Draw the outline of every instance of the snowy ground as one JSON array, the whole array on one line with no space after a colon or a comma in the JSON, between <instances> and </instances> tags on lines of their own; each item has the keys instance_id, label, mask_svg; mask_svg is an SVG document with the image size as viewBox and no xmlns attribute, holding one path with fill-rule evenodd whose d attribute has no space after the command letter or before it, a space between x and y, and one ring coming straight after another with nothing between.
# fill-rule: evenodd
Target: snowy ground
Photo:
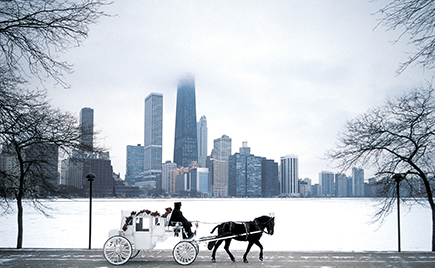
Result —
<instances>
[{"instance_id":1,"label":"snowy ground","mask_svg":"<svg viewBox=\"0 0 435 268\"><path fill-rule=\"evenodd\" d=\"M199 220L198 236L208 236L212 228L218 223L225 221L250 221L256 217L274 212L276 217L275 235L271 236L265 235L260 239L265 249L279 251L397 251L397 215L394 211L382 225L370 223L376 210L372 199L352 199L190 199L182 200L182 211L189 220ZM88 248L89 200L85 199L76 200L60 200L45 203L54 209L50 213L53 217L47 218L33 210L30 206L25 206L24 217L24 248ZM92 248L102 248L110 230L121 228L120 210L137 210L147 209L164 213L164 208L173 206L174 199L93 199L92 234ZM431 230L430 209L419 206L415 206L410 210L402 205L401 216L401 245L403 251L431 251ZM0 238L0 247L16 247L16 210L13 214L0 216ZM175 242L170 239L157 245L157 249L171 249ZM236 242L231 245L231 249L246 249L246 243Z\"/></svg>"}]
</instances>

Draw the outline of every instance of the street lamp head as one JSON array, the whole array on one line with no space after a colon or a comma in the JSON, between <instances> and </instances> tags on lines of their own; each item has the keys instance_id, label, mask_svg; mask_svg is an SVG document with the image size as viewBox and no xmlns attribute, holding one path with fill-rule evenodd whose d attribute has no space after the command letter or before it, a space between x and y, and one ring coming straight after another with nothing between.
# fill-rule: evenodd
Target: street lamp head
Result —
<instances>
[{"instance_id":1,"label":"street lamp head","mask_svg":"<svg viewBox=\"0 0 435 268\"><path fill-rule=\"evenodd\" d=\"M86 177L88 180L89 181L94 181L95 177L96 178L95 174L91 173L90 173L86 175Z\"/></svg>"},{"instance_id":2,"label":"street lamp head","mask_svg":"<svg viewBox=\"0 0 435 268\"><path fill-rule=\"evenodd\" d=\"M404 179L404 177L401 173L397 173L393 175L392 178L393 179L397 181L400 181Z\"/></svg>"}]
</instances>

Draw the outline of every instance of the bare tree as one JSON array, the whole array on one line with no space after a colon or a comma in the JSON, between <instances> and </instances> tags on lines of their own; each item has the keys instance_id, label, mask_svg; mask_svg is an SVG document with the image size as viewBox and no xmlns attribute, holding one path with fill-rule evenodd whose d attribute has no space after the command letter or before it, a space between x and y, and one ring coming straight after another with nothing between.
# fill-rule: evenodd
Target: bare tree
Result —
<instances>
[{"instance_id":1,"label":"bare tree","mask_svg":"<svg viewBox=\"0 0 435 268\"><path fill-rule=\"evenodd\" d=\"M424 193L432 212L432 251L435 251L435 204L433 198L433 185L431 181L434 175L435 145L435 105L434 90L431 84L426 87L423 87L406 92L402 96L392 99L387 99L383 106L370 109L365 113L346 123L344 129L339 135L337 147L326 154L328 158L335 162L338 168L346 170L354 166L362 166L375 169L375 175L379 180L383 187L384 192L389 193L384 200L384 206L377 215L381 218L390 212L394 205L396 183L391 177L397 173L401 173L413 179L418 178L424 189ZM402 183L412 185L411 180L406 180Z\"/></svg>"},{"instance_id":2,"label":"bare tree","mask_svg":"<svg viewBox=\"0 0 435 268\"><path fill-rule=\"evenodd\" d=\"M99 17L105 15L101 9L103 5L110 4L105 0L1 0L0 5L0 65L15 71L18 77L24 77L27 71L41 79L45 76L51 77L63 86L68 87L62 74L71 72L71 65L66 62L57 59L58 52L64 52L74 46L78 46L88 35L90 24L96 23Z\"/></svg>"},{"instance_id":3,"label":"bare tree","mask_svg":"<svg viewBox=\"0 0 435 268\"><path fill-rule=\"evenodd\" d=\"M412 53L408 60L400 65L397 72L400 74L411 64L415 62L421 64L426 68L431 69L435 67L435 0L393 0L377 13L382 15L382 18L379 23L386 26L388 30L398 30L401 32L397 41L404 37L409 39L411 44L415 46L417 50L415 53Z\"/></svg>"},{"instance_id":4,"label":"bare tree","mask_svg":"<svg viewBox=\"0 0 435 268\"><path fill-rule=\"evenodd\" d=\"M80 141L81 133L76 117L68 113L62 112L50 106L43 91L30 91L19 88L20 81L5 72L0 73L0 138L1 152L0 157L4 160L0 166L0 196L3 210L7 212L11 207L9 203L15 199L17 206L17 221L18 227L17 248L21 248L23 239L23 202L31 202L35 208L44 214L46 208L38 201L51 195L55 195L58 189L58 161L59 153L71 154L74 150L84 149ZM91 153L93 148L86 148Z\"/></svg>"}]
</instances>

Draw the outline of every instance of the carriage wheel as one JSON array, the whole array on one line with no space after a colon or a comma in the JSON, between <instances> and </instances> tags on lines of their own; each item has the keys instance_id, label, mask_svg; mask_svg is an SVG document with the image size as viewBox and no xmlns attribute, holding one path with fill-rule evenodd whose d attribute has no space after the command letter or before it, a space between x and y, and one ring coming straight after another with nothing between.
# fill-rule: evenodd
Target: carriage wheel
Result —
<instances>
[{"instance_id":1,"label":"carriage wheel","mask_svg":"<svg viewBox=\"0 0 435 268\"><path fill-rule=\"evenodd\" d=\"M197 249L196 248L191 242L187 241L181 241L174 247L173 252L173 257L176 262L181 265L188 265L194 262L198 253Z\"/></svg>"},{"instance_id":2,"label":"carriage wheel","mask_svg":"<svg viewBox=\"0 0 435 268\"><path fill-rule=\"evenodd\" d=\"M113 236L108 239L105 243L103 249L103 254L106 260L113 265L121 265L127 262L131 257L133 252L131 244L127 238L117 235L119 236Z\"/></svg>"},{"instance_id":3,"label":"carriage wheel","mask_svg":"<svg viewBox=\"0 0 435 268\"><path fill-rule=\"evenodd\" d=\"M129 258L131 259L135 258L140 252L140 250L138 250L134 249L132 253L132 256Z\"/></svg>"}]
</instances>

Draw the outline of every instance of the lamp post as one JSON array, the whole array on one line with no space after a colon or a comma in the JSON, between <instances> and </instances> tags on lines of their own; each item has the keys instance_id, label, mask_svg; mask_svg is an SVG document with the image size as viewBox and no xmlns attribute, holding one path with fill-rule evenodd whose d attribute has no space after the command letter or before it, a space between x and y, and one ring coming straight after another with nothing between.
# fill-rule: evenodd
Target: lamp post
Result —
<instances>
[{"instance_id":1,"label":"lamp post","mask_svg":"<svg viewBox=\"0 0 435 268\"><path fill-rule=\"evenodd\" d=\"M89 203L90 207L89 208L89 247L87 248L91 249L91 235L92 217L92 183L96 177L95 174L91 173L89 173L86 177L88 180L90 184L89 186L90 188Z\"/></svg>"},{"instance_id":2,"label":"lamp post","mask_svg":"<svg viewBox=\"0 0 435 268\"><path fill-rule=\"evenodd\" d=\"M400 183L404 178L402 174L398 173L397 173L392 176L392 177L396 182L397 200L397 213L398 231L398 252L401 252L401 240L400 223L400 189L399 187Z\"/></svg>"}]
</instances>

